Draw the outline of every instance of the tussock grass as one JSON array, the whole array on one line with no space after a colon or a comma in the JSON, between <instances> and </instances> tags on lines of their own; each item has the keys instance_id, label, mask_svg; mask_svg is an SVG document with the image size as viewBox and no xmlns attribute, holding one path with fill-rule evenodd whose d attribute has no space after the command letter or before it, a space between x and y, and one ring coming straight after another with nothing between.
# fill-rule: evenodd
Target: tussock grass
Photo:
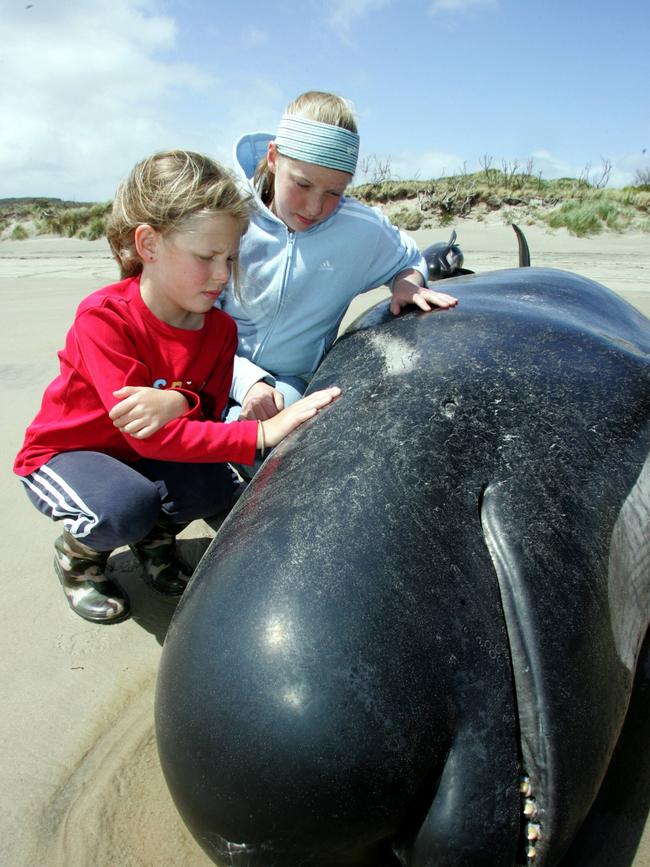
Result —
<instances>
[{"instance_id":1,"label":"tussock grass","mask_svg":"<svg viewBox=\"0 0 650 867\"><path fill-rule=\"evenodd\" d=\"M85 238L89 240L95 240L104 236L107 217L111 208L111 203L72 203L56 199L36 198L34 199L10 199L0 200L0 233L6 233L13 226L8 236L15 240L23 240L33 235L53 234L59 236Z\"/></svg>"},{"instance_id":2,"label":"tussock grass","mask_svg":"<svg viewBox=\"0 0 650 867\"><path fill-rule=\"evenodd\" d=\"M10 236L12 240L26 240L29 236L28 232L22 224L18 223L13 228L11 232Z\"/></svg>"},{"instance_id":3,"label":"tussock grass","mask_svg":"<svg viewBox=\"0 0 650 867\"><path fill-rule=\"evenodd\" d=\"M354 197L367 204L384 206L390 219L397 225L406 229L447 224L460 216L481 219L491 212L499 212L506 222L513 219L526 225L545 224L552 228L564 227L571 233L582 236L598 233L606 229L613 231L632 229L647 231L650 214L650 188L644 185L619 189L604 189L583 178L565 178L546 180L539 175L487 167L481 172L459 174L426 181L400 181L390 180L359 185L352 190Z\"/></svg>"},{"instance_id":4,"label":"tussock grass","mask_svg":"<svg viewBox=\"0 0 650 867\"><path fill-rule=\"evenodd\" d=\"M481 161L482 170L474 173L463 172L430 180L390 180L390 161L369 163L377 167L375 181L355 186L350 193L357 199L372 206L380 205L395 224L407 230L446 225L459 218L484 219L489 213L498 213L505 222L515 221L524 225L547 225L552 228L564 228L576 235L592 235L604 230L617 231L631 229L650 232L650 177L640 172L634 186L618 189L606 189L607 173L592 181L587 170L582 177L547 180L532 172L532 163L520 168L518 163L503 162L500 169L492 167L492 159L486 155ZM104 236L111 203L74 203L55 199L0 199L0 235L17 239L35 234L51 234L95 240Z\"/></svg>"},{"instance_id":5,"label":"tussock grass","mask_svg":"<svg viewBox=\"0 0 650 867\"><path fill-rule=\"evenodd\" d=\"M105 223L111 208L110 203L85 206L65 207L44 212L37 223L37 230L39 234L53 234L68 237L77 237L92 240L102 237L105 233Z\"/></svg>"}]
</instances>

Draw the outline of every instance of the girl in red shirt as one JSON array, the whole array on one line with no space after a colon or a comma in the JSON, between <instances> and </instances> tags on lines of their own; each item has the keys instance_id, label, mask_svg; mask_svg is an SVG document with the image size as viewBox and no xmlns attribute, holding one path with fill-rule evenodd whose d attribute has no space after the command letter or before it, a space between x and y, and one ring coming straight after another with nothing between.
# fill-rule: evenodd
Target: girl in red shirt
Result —
<instances>
[{"instance_id":1,"label":"girl in red shirt","mask_svg":"<svg viewBox=\"0 0 650 867\"><path fill-rule=\"evenodd\" d=\"M36 508L63 524L63 533L55 543L55 568L71 608L84 619L105 623L124 619L130 613L127 594L104 573L111 550L129 544L143 566L146 581L162 594L179 595L190 576L175 554L175 537L191 520L223 514L232 506L240 489L226 461L253 464L256 452L272 446L341 393L335 387L311 395L268 420L222 423L231 383L237 336L234 320L213 305L235 268L240 239L248 224L248 206L228 173L214 161L193 152L171 151L153 155L137 164L116 195L106 234L124 279L92 294L80 304L60 357L60 374L46 389L39 413L29 427L14 466ZM162 391L148 427L144 410L135 429L111 411L120 400L145 401L150 388Z\"/></svg>"}]
</instances>

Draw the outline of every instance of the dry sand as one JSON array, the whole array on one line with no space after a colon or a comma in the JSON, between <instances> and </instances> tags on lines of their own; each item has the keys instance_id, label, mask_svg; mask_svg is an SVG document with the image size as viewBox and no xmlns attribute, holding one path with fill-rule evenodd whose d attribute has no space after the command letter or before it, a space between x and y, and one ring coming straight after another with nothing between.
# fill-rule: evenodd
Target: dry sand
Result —
<instances>
[{"instance_id":1,"label":"dry sand","mask_svg":"<svg viewBox=\"0 0 650 867\"><path fill-rule=\"evenodd\" d=\"M11 468L26 426L37 410L43 388L57 372L56 355L80 299L117 276L105 243L43 238L21 242L0 242L0 290L3 301L1 367L6 396L2 448L4 569L0 669L3 699L0 729L2 784L0 799L0 866L11 867L207 867L211 864L195 844L178 817L163 780L155 750L152 709L156 672L163 639L174 605L145 589L131 555L122 550L112 557L112 567L133 598L133 619L110 628L89 624L69 611L51 565L55 527L29 504ZM607 235L585 240L526 226L533 264L563 268L594 278L620 293L650 317L650 236L641 234ZM516 240L510 228L494 223L458 222L456 226L468 267L480 271L516 265ZM184 553L198 559L213 533L202 521L185 530ZM422 247L448 236L447 229L413 233ZM650 843L647 832L634 867L650 867ZM378 289L357 305L346 321L386 291Z\"/></svg>"}]
</instances>

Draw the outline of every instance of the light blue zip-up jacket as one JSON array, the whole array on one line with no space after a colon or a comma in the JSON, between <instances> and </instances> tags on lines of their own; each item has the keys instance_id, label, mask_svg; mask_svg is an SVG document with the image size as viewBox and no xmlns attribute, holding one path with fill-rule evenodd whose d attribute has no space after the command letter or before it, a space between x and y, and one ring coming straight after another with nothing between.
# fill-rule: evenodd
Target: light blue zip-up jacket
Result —
<instances>
[{"instance_id":1,"label":"light blue zip-up jacket","mask_svg":"<svg viewBox=\"0 0 650 867\"><path fill-rule=\"evenodd\" d=\"M254 382L268 377L299 376L308 381L335 338L341 321L351 300L359 294L387 283L404 269L415 268L427 279L427 266L414 240L394 226L379 212L347 197L343 197L334 211L323 221L304 231L293 232L263 204L253 188L252 179L257 165L274 136L266 133L253 133L242 136L235 145L235 163L255 199L255 207L249 227L240 244L241 301L228 289L221 297L221 306L237 322L239 345L231 396L240 404Z\"/></svg>"}]
</instances>

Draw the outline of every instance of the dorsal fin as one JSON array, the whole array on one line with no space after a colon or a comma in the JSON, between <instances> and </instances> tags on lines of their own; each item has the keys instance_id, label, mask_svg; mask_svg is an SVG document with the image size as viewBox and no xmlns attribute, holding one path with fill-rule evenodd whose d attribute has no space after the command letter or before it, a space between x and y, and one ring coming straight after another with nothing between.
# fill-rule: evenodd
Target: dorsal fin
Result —
<instances>
[{"instance_id":1,"label":"dorsal fin","mask_svg":"<svg viewBox=\"0 0 650 867\"><path fill-rule=\"evenodd\" d=\"M516 224L512 223L512 227L517 237L519 256L519 267L530 267L530 253L526 239L522 231Z\"/></svg>"}]
</instances>

